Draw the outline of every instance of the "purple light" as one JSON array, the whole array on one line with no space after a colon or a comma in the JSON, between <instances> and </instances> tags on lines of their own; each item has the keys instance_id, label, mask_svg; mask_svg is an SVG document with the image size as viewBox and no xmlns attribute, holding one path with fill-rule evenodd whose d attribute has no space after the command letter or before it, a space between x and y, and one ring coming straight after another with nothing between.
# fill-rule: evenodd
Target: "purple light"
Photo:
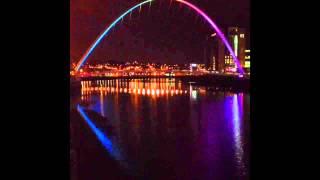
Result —
<instances>
[{"instance_id":1,"label":"purple light","mask_svg":"<svg viewBox=\"0 0 320 180\"><path fill-rule=\"evenodd\" d=\"M78 63L75 69L77 71L79 71L82 66L87 60L87 59L99 43L100 43L104 36L106 36L110 30L128 14L132 12L134 10L138 8L141 8L141 6L153 1L155 0L147 0L143 2L136 5L124 13L119 17L109 26L103 31L89 48L82 57ZM233 58L235 62L237 67L239 68L240 74L244 74L244 70L240 64L238 59L224 35L217 26L212 20L212 19L208 17L205 13L194 5L190 3L183 0L176 0L176 1L188 6L189 7L194 10L199 14L212 26L227 48Z\"/></svg>"},{"instance_id":2,"label":"purple light","mask_svg":"<svg viewBox=\"0 0 320 180\"><path fill-rule=\"evenodd\" d=\"M190 3L183 0L177 0L175 1L180 2L188 6L194 10L207 20L208 23L214 28L218 35L221 39L227 48L234 60L236 64L239 69L241 74L245 73L244 72L242 66L241 66L237 57L233 51L230 45L226 39L224 35L217 26L212 20L212 19L208 17L205 13L194 5Z\"/></svg>"}]
</instances>

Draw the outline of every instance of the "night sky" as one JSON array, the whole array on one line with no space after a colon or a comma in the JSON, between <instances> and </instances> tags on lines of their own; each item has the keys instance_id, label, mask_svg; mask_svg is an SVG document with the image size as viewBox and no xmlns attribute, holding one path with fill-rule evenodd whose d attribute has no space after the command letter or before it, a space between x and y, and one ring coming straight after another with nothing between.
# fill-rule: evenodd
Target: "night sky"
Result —
<instances>
[{"instance_id":1,"label":"night sky","mask_svg":"<svg viewBox=\"0 0 320 180\"><path fill-rule=\"evenodd\" d=\"M193 11L177 2L172 2L170 7L170 0L155 0L149 10L149 5L145 5L139 14L139 10L134 12L131 17L127 16L122 23L119 23L110 34L106 36L89 57L88 63L105 62L108 60L121 61L134 61L172 63L203 62L204 58L204 46L207 36L214 32L209 25L209 24ZM73 62L79 60L86 50L102 31L114 20L128 9L144 0L70 0L70 41L71 45L70 50L70 55ZM230 26L237 26L245 28L249 34L250 22L250 0L187 0L203 10L214 20L217 25L225 30Z\"/></svg>"}]
</instances>

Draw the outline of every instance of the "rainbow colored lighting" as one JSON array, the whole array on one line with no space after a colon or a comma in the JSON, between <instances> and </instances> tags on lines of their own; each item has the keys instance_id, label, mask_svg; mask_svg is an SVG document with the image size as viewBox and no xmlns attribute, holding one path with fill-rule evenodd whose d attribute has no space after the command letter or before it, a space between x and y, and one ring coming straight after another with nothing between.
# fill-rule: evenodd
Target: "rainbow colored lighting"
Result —
<instances>
[{"instance_id":1,"label":"rainbow colored lighting","mask_svg":"<svg viewBox=\"0 0 320 180\"><path fill-rule=\"evenodd\" d=\"M147 0L141 3L140 3L128 10L115 20L112 24L107 27L107 29L102 32L90 47L85 53L80 60L75 69L78 72L81 67L86 61L88 57L100 42L110 31L115 25L119 22L127 15L137 8L150 2L155 1L153 0Z\"/></svg>"},{"instance_id":2,"label":"rainbow colored lighting","mask_svg":"<svg viewBox=\"0 0 320 180\"><path fill-rule=\"evenodd\" d=\"M119 17L101 33L98 37L82 57L74 70L78 71L81 67L86 61L88 57L100 42L109 32L113 27L127 15L139 7L141 8L141 6L151 2L155 0L147 0L143 2L136 5L127 11ZM234 60L238 68L239 68L240 74L244 73L242 66L240 64L238 59L224 35L211 18L208 17L204 12L194 5L186 1L182 0L175 0L175 1L183 4L186 5L197 12L199 14L207 21L216 32L223 42L227 48Z\"/></svg>"}]
</instances>

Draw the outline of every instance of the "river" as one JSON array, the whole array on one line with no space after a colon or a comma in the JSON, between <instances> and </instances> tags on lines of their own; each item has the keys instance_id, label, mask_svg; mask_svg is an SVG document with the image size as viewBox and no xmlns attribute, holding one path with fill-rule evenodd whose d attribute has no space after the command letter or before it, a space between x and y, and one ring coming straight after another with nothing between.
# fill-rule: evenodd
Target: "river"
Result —
<instances>
[{"instance_id":1,"label":"river","mask_svg":"<svg viewBox=\"0 0 320 180\"><path fill-rule=\"evenodd\" d=\"M202 86L196 86L191 83L183 83L179 80L164 78L154 79L129 79L82 81L81 96L72 98L70 126L71 156L71 179L151 179L176 179L182 180L186 179L217 180L249 179L250 161L250 92L232 92L225 88Z\"/></svg>"}]
</instances>

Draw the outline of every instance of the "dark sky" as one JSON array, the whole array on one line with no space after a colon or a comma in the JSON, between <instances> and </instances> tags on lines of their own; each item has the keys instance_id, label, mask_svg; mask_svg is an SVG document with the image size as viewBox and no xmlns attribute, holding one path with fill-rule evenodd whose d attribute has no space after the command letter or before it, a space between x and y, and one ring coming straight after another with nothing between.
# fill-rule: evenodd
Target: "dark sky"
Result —
<instances>
[{"instance_id":1,"label":"dark sky","mask_svg":"<svg viewBox=\"0 0 320 180\"><path fill-rule=\"evenodd\" d=\"M148 5L143 6L142 11L135 11L132 15L131 20L128 15L121 24L120 22L110 34L106 36L89 57L88 62L103 62L108 60L125 61L147 61L169 63L203 62L204 47L206 36L214 32L209 25L199 16L195 12L173 1L170 7L170 0L156 0L152 5L150 10ZM70 41L71 45L70 49L71 61L78 61L86 50L97 37L105 28L109 24L125 11L143 0L71 0L70 6ZM249 32L250 22L250 0L187 0L203 10L215 21L217 25L225 30L229 26L237 26L246 28Z\"/></svg>"}]
</instances>

